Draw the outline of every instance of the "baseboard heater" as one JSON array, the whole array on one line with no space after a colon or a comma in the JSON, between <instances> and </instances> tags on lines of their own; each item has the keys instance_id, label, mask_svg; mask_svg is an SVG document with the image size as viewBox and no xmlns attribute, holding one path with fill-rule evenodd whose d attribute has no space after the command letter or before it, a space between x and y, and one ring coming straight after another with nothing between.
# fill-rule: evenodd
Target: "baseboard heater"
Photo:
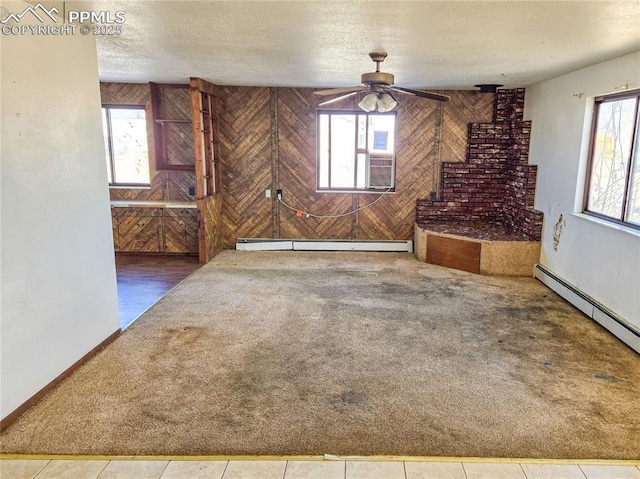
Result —
<instances>
[{"instance_id":1,"label":"baseboard heater","mask_svg":"<svg viewBox=\"0 0 640 479\"><path fill-rule=\"evenodd\" d=\"M413 241L409 240L398 241L394 240L306 240L261 239L259 238L238 238L236 245L236 250L249 251L284 251L288 250L303 251L359 251L382 252L406 252L413 253Z\"/></svg>"},{"instance_id":2,"label":"baseboard heater","mask_svg":"<svg viewBox=\"0 0 640 479\"><path fill-rule=\"evenodd\" d=\"M539 264L535 264L533 273L534 277L540 281L592 319L609 331L619 339L640 354L640 330L639 330L598 302L552 272Z\"/></svg>"}]
</instances>

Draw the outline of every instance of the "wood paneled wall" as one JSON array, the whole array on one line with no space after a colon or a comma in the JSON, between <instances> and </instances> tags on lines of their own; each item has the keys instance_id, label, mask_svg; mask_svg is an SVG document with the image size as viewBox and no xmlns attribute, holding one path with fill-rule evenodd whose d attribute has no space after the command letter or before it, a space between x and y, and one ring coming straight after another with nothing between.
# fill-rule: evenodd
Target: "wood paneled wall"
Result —
<instances>
[{"instance_id":1,"label":"wood paneled wall","mask_svg":"<svg viewBox=\"0 0 640 479\"><path fill-rule=\"evenodd\" d=\"M495 95L469 91L446 91L453 98L450 102L440 103L402 95L398 112L396 192L384 196L372 206L349 216L327 219L300 217L276 201L276 189L282 189L284 200L296 208L322 215L339 215L366 205L377 199L379 194L316 193L316 112L320 100L313 94L313 89L222 86L218 88L222 169L222 201L207 206L205 213L221 218L218 229L207 233L207 249L213 254L223 248L233 248L238 238L349 239L387 239L404 240L413 238L416 200L438 190L441 162L464 161L466 155L468 123L490 122L493 116ZM181 171L157 171L151 160L151 189L113 189L110 194L113 200L142 201L192 201L187 188L195 184L195 173ZM145 104L150 119L151 98L148 84L102 83L101 87L103 104ZM357 109L356 99L350 98L330 106L336 109ZM154 148L151 124L148 131L150 148ZM272 198L265 198L265 189L272 189ZM193 150L184 153L192 156Z\"/></svg>"},{"instance_id":2,"label":"wood paneled wall","mask_svg":"<svg viewBox=\"0 0 640 479\"><path fill-rule=\"evenodd\" d=\"M335 193L316 193L316 109L318 100L311 89L278 88L274 90L276 110L277 156L277 188L283 189L283 200L291 206L320 215L339 215L356 208L356 195ZM357 231L353 223L356 219L356 215L332 219L316 219L296 216L296 212L283 207L277 203L280 237L298 239L348 239L356 237ZM354 108L353 100L348 98L345 102L331 105L335 108Z\"/></svg>"},{"instance_id":3,"label":"wood paneled wall","mask_svg":"<svg viewBox=\"0 0 640 479\"><path fill-rule=\"evenodd\" d=\"M138 201L195 201L195 197L188 195L188 188L195 185L195 172L183 171L157 171L154 159L155 143L154 145L150 87L148 83L141 84L135 83L110 83L102 82L101 87L101 98L103 104L129 105L145 105L147 121L147 134L149 146L150 184L150 189L130 188L115 188L110 190L111 200ZM169 114L174 113L174 110L183 115L187 114L190 118L190 104L189 89L182 91L178 91L164 103ZM173 150L175 155L182 157L184 162L193 161L193 148L184 147L182 151L175 151L175 144ZM191 141L191 125L188 123L187 134Z\"/></svg>"},{"instance_id":4,"label":"wood paneled wall","mask_svg":"<svg viewBox=\"0 0 640 479\"><path fill-rule=\"evenodd\" d=\"M222 209L222 225L224 248L234 248L237 237L271 238L275 237L274 222L272 218L272 199L265 199L265 190L272 187L272 149L273 141L271 133L271 93L269 88L229 87L221 87L219 102L219 124L221 145L223 202Z\"/></svg>"},{"instance_id":5,"label":"wood paneled wall","mask_svg":"<svg viewBox=\"0 0 640 479\"><path fill-rule=\"evenodd\" d=\"M413 238L416 199L428 197L431 192L438 190L440 163L447 161L464 161L466 155L468 124L472 122L487 122L492 120L495 95L469 91L446 91L452 98L451 102L441 103L401 95L398 110L398 127L396 192L384 196L376 204L353 215L331 219L302 218L279 204L275 198L276 189L282 189L284 201L299 209L322 215L338 215L365 205L377 199L379 194L316 193L316 111L319 101L311 89L289 88L220 87L220 125L223 196L222 215L224 248L233 248L237 238L372 239L387 239L404 240ZM331 105L335 109L358 109L353 98ZM265 189L272 189L272 199L265 198Z\"/></svg>"},{"instance_id":6,"label":"wood paneled wall","mask_svg":"<svg viewBox=\"0 0 640 479\"><path fill-rule=\"evenodd\" d=\"M112 226L115 252L156 253L196 253L198 249L197 226L197 210L193 208L165 208L143 207L112 207Z\"/></svg>"},{"instance_id":7,"label":"wood paneled wall","mask_svg":"<svg viewBox=\"0 0 640 479\"><path fill-rule=\"evenodd\" d=\"M197 224L197 213L195 208L112 207L112 219L114 247L117 252L194 254L198 252ZM195 171L172 171L158 170L154 158L155 145L152 118L151 93L149 84L121 83L101 83L101 98L103 104L128 105L144 105L147 119L147 135L149 150L150 188L110 188L110 197L112 201L122 201L139 202L141 207L147 201L172 202L195 202L195 197L188 194L189 187L195 186ZM163 103L164 113L181 118L190 118L191 110L189 90L172 90ZM191 124L186 124L187 141L171 141L171 150L178 164L193 162L193 144Z\"/></svg>"},{"instance_id":8,"label":"wood paneled wall","mask_svg":"<svg viewBox=\"0 0 640 479\"><path fill-rule=\"evenodd\" d=\"M205 226L205 236L204 240L205 250L204 258L199 259L202 262L208 262L224 249L222 233L222 198L220 194L206 197L198 202L198 209L199 221L203 221Z\"/></svg>"}]
</instances>

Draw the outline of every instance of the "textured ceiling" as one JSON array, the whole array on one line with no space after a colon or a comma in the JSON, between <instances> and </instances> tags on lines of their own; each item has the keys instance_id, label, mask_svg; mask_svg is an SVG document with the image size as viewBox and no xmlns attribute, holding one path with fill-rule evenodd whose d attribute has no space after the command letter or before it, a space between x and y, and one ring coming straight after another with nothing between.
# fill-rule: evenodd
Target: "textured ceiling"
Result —
<instances>
[{"instance_id":1,"label":"textured ceiling","mask_svg":"<svg viewBox=\"0 0 640 479\"><path fill-rule=\"evenodd\" d=\"M123 35L98 37L100 79L107 81L133 81L184 82L191 76L198 76L218 84L276 86L304 86L321 87L357 85L361 74L375 68L367 53L381 49L389 54L381 69L395 75L397 85L418 88L447 89L470 88L477 83L501 83L507 87L526 86L595 63L640 50L640 1L343 1L177 1L95 0L81 3L95 10L124 11L126 16Z\"/></svg>"}]
</instances>

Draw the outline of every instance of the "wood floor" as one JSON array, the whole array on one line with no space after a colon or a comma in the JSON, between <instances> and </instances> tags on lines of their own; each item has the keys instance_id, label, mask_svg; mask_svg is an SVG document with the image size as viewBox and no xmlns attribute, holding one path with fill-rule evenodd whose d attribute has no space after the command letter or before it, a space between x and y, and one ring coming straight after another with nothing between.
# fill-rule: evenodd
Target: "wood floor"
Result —
<instances>
[{"instance_id":1,"label":"wood floor","mask_svg":"<svg viewBox=\"0 0 640 479\"><path fill-rule=\"evenodd\" d=\"M194 256L178 255L143 255L121 254L116 256L116 266L120 324L121 329L124 329L175 286L199 267L198 258Z\"/></svg>"}]
</instances>

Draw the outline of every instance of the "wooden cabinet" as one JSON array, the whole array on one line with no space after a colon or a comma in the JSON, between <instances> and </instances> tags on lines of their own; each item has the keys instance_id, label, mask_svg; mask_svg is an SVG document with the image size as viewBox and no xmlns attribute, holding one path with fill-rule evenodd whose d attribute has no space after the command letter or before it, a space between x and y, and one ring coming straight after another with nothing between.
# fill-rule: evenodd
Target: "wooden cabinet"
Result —
<instances>
[{"instance_id":1,"label":"wooden cabinet","mask_svg":"<svg viewBox=\"0 0 640 479\"><path fill-rule=\"evenodd\" d=\"M157 253L198 253L197 226L197 210L192 208L142 207L128 207L111 206L114 246L116 252Z\"/></svg>"},{"instance_id":2,"label":"wooden cabinet","mask_svg":"<svg viewBox=\"0 0 640 479\"><path fill-rule=\"evenodd\" d=\"M163 211L163 242L164 252L169 253L198 253L197 220L197 209L179 209L165 208Z\"/></svg>"}]
</instances>

